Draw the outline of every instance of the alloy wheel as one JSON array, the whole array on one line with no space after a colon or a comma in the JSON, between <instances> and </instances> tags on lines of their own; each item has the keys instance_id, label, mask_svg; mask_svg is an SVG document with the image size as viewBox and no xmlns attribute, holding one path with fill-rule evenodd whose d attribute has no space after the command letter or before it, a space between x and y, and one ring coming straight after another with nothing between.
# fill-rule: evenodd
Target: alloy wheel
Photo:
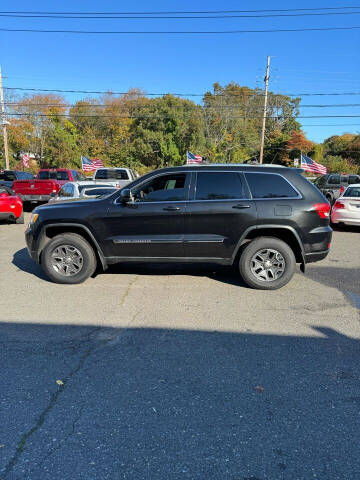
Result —
<instances>
[{"instance_id":1,"label":"alloy wheel","mask_svg":"<svg viewBox=\"0 0 360 480\"><path fill-rule=\"evenodd\" d=\"M75 247L71 245L60 245L54 249L51 255L51 264L54 270L62 275L67 276L73 276L77 274L82 270L83 266L83 256L80 250Z\"/></svg>"},{"instance_id":2,"label":"alloy wheel","mask_svg":"<svg viewBox=\"0 0 360 480\"><path fill-rule=\"evenodd\" d=\"M277 280L282 277L285 271L286 264L284 258L280 252L274 249L262 249L255 253L252 257L250 263L250 268L252 273L256 278L258 280L265 282L269 282Z\"/></svg>"}]
</instances>

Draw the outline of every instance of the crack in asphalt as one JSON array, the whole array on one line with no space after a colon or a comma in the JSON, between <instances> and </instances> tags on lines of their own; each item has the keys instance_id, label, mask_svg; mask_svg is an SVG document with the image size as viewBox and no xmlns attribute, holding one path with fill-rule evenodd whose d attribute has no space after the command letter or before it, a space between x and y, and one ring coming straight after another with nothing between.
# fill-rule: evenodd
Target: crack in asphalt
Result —
<instances>
[{"instance_id":1,"label":"crack in asphalt","mask_svg":"<svg viewBox=\"0 0 360 480\"><path fill-rule=\"evenodd\" d=\"M18 461L25 448L27 442L32 435L40 429L53 408L56 404L59 397L64 391L69 380L81 370L86 360L97 347L96 344L86 350L79 360L77 366L62 380L63 384L51 395L49 404L47 406L39 416L34 426L23 435L18 443L14 454L4 469L2 480L6 480L7 476L11 472ZM90 340L90 336L97 331L101 330L102 327L98 327L91 330L81 342L82 344Z\"/></svg>"},{"instance_id":2,"label":"crack in asphalt","mask_svg":"<svg viewBox=\"0 0 360 480\"><path fill-rule=\"evenodd\" d=\"M38 418L34 426L23 435L18 443L14 454L4 469L4 473L0 480L6 480L9 473L13 470L25 448L27 442L30 437L41 428L53 408L56 404L59 397L64 391L69 380L81 370L85 362L88 358L99 346L98 342L91 347L90 346L80 358L76 367L62 380L63 384L59 386L58 390L51 395L49 404L43 411ZM66 442L75 432L76 423L80 420L85 405L83 403L80 408L79 413L73 422L71 431L62 442L48 452L42 461L39 467L40 468L47 459ZM103 346L107 344L112 345L121 337L140 313L141 310L134 313L131 318L126 327L121 329L121 332L105 338L101 341L101 345ZM89 341L91 336L96 332L103 330L103 327L96 327L89 332L79 343L77 350L79 349L81 345ZM129 285L124 295L123 299L125 299L131 287L137 279L138 275ZM73 347L73 355L75 352L75 347Z\"/></svg>"},{"instance_id":3,"label":"crack in asphalt","mask_svg":"<svg viewBox=\"0 0 360 480\"><path fill-rule=\"evenodd\" d=\"M121 300L120 305L123 306L129 294L131 289L139 277L139 275L136 275L134 279L131 281L130 281L124 294Z\"/></svg>"},{"instance_id":4,"label":"crack in asphalt","mask_svg":"<svg viewBox=\"0 0 360 480\"><path fill-rule=\"evenodd\" d=\"M76 417L73 421L71 430L65 438L61 441L53 448L49 450L43 459L40 463L37 468L37 470L40 470L48 458L49 458L58 450L73 436L75 432L76 424L80 421L85 406L84 402L80 407L80 408ZM34 473L35 468L28 471L30 475L33 471Z\"/></svg>"}]
</instances>

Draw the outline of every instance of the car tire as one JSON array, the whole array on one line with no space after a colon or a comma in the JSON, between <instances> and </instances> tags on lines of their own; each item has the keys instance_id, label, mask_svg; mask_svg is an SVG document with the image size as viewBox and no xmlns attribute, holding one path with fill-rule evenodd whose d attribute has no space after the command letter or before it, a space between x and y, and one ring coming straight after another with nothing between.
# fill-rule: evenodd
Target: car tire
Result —
<instances>
[{"instance_id":1,"label":"car tire","mask_svg":"<svg viewBox=\"0 0 360 480\"><path fill-rule=\"evenodd\" d=\"M335 204L334 203L334 199L333 195L329 194L328 194L325 196L328 201L330 204L331 205Z\"/></svg>"},{"instance_id":2,"label":"car tire","mask_svg":"<svg viewBox=\"0 0 360 480\"><path fill-rule=\"evenodd\" d=\"M278 289L286 285L291 279L295 273L296 261L294 253L290 246L280 239L273 237L258 237L247 244L244 249L240 257L239 264L240 274L247 285L254 289L269 290L273 290Z\"/></svg>"},{"instance_id":3,"label":"car tire","mask_svg":"<svg viewBox=\"0 0 360 480\"><path fill-rule=\"evenodd\" d=\"M64 233L56 236L47 244L42 253L41 258L41 263L44 270L47 275L53 282L63 284L78 284L83 282L91 276L95 271L97 264L96 257L93 249L89 243L80 235L72 233Z\"/></svg>"},{"instance_id":4,"label":"car tire","mask_svg":"<svg viewBox=\"0 0 360 480\"><path fill-rule=\"evenodd\" d=\"M23 211L19 217L15 219L15 223L18 224L24 224L24 214Z\"/></svg>"}]
</instances>

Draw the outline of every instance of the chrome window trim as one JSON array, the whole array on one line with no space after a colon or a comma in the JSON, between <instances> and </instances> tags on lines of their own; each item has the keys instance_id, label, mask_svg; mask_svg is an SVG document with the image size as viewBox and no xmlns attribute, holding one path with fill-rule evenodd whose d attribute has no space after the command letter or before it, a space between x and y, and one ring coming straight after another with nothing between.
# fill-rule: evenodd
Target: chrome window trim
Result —
<instances>
[{"instance_id":1,"label":"chrome window trim","mask_svg":"<svg viewBox=\"0 0 360 480\"><path fill-rule=\"evenodd\" d=\"M200 173L206 172L213 173L236 173L244 175L244 178L247 184L250 194L250 198L222 199L210 200L188 200L167 201L145 202L129 202L128 205L151 204L178 203L209 202L228 202L249 200L254 201L264 200L268 201L275 200L298 200L303 198L302 194L298 190L288 179L281 174L276 172L257 172L238 170L217 170L209 169L205 170L206 167L204 165L204 171L202 168ZM246 177L246 173L255 174L260 174L275 175L279 176L285 180L294 190L298 195L295 197L291 197L253 198L251 190L247 182ZM191 175L197 174L199 172L191 172L187 170L183 170L179 171L176 171L175 174L179 174L183 173ZM156 178L160 176L168 175L169 171L165 173L160 173L151 177L151 179ZM139 187L148 181L150 179L147 179L135 186ZM113 203L117 204L121 203L117 200L121 197L118 196Z\"/></svg>"}]
</instances>

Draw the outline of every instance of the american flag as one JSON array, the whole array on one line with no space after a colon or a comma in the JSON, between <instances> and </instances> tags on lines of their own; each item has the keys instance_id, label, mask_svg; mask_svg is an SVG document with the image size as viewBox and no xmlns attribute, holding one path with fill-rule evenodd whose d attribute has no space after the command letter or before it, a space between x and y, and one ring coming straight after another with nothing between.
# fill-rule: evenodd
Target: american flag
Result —
<instances>
[{"instance_id":1,"label":"american flag","mask_svg":"<svg viewBox=\"0 0 360 480\"><path fill-rule=\"evenodd\" d=\"M198 164L202 163L202 157L198 155L195 155L188 151L187 150L186 156L187 154L187 164Z\"/></svg>"},{"instance_id":2,"label":"american flag","mask_svg":"<svg viewBox=\"0 0 360 480\"><path fill-rule=\"evenodd\" d=\"M301 168L309 172L319 174L326 174L328 169L324 166L316 162L309 157L305 156L306 155L301 154Z\"/></svg>"},{"instance_id":3,"label":"american flag","mask_svg":"<svg viewBox=\"0 0 360 480\"><path fill-rule=\"evenodd\" d=\"M27 155L22 151L21 150L20 155L22 163L23 166L25 167L29 167L29 161L30 159L28 155Z\"/></svg>"},{"instance_id":4,"label":"american flag","mask_svg":"<svg viewBox=\"0 0 360 480\"><path fill-rule=\"evenodd\" d=\"M103 168L104 165L100 159L96 158L92 160L84 156L81 156L82 168L83 171L94 171L98 169L99 168Z\"/></svg>"}]
</instances>

